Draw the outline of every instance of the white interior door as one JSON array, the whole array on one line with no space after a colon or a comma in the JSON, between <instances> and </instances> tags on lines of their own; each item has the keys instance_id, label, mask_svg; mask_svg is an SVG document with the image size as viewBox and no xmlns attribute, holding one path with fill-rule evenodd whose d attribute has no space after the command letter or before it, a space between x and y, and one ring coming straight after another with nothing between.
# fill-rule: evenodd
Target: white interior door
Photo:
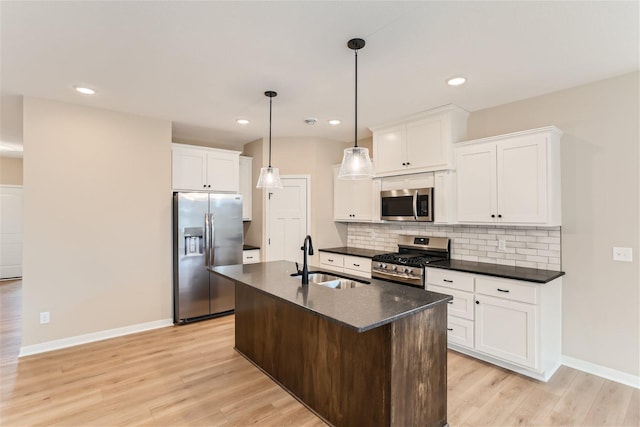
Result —
<instances>
[{"instance_id":1,"label":"white interior door","mask_svg":"<svg viewBox=\"0 0 640 427\"><path fill-rule=\"evenodd\" d=\"M8 186L2 185L0 188L0 279L22 277L22 251L23 191L22 186Z\"/></svg>"},{"instance_id":2,"label":"white interior door","mask_svg":"<svg viewBox=\"0 0 640 427\"><path fill-rule=\"evenodd\" d=\"M281 177L283 189L277 190L270 190L266 193L267 198L266 261L285 260L301 262L303 257L300 248L308 231L309 177L300 178L286 177Z\"/></svg>"}]
</instances>

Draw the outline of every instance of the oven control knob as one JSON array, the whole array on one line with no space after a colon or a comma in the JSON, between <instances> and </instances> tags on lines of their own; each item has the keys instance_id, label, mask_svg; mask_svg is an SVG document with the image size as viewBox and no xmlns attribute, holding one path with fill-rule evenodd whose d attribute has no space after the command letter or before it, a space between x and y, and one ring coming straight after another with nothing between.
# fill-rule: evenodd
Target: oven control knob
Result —
<instances>
[{"instance_id":1,"label":"oven control knob","mask_svg":"<svg viewBox=\"0 0 640 427\"><path fill-rule=\"evenodd\" d=\"M383 263L379 263L379 265L378 266L383 269L386 269L387 265Z\"/></svg>"},{"instance_id":2,"label":"oven control knob","mask_svg":"<svg viewBox=\"0 0 640 427\"><path fill-rule=\"evenodd\" d=\"M397 266L395 265L391 266L390 269L394 271L397 270Z\"/></svg>"},{"instance_id":3,"label":"oven control knob","mask_svg":"<svg viewBox=\"0 0 640 427\"><path fill-rule=\"evenodd\" d=\"M413 271L412 269L407 267L407 268L404 269L404 272L410 275L414 272Z\"/></svg>"}]
</instances>

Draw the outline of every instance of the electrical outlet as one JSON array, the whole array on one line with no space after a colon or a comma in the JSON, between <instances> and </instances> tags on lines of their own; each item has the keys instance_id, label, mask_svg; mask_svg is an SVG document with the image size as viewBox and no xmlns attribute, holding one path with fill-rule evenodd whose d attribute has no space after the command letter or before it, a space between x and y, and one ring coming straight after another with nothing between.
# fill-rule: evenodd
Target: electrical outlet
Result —
<instances>
[{"instance_id":1,"label":"electrical outlet","mask_svg":"<svg viewBox=\"0 0 640 427\"><path fill-rule=\"evenodd\" d=\"M50 321L50 312L41 312L40 315L40 324L48 324Z\"/></svg>"},{"instance_id":2,"label":"electrical outlet","mask_svg":"<svg viewBox=\"0 0 640 427\"><path fill-rule=\"evenodd\" d=\"M624 247L613 247L613 260L615 261L632 262L632 248Z\"/></svg>"},{"instance_id":3,"label":"electrical outlet","mask_svg":"<svg viewBox=\"0 0 640 427\"><path fill-rule=\"evenodd\" d=\"M506 245L506 239L498 239L498 251L502 251L502 252L506 251L507 246Z\"/></svg>"}]
</instances>

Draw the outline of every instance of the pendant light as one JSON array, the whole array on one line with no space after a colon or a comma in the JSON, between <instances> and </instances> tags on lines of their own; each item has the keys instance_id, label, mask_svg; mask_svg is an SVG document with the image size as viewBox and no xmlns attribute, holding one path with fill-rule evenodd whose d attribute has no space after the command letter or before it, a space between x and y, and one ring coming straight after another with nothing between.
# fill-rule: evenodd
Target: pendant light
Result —
<instances>
[{"instance_id":1,"label":"pendant light","mask_svg":"<svg viewBox=\"0 0 640 427\"><path fill-rule=\"evenodd\" d=\"M279 189L283 188L280 178L278 169L271 166L271 133L272 111L272 99L278 94L274 91L267 91L263 94L269 98L270 111L269 116L269 160L268 167L262 167L261 169L259 178L256 187L266 189Z\"/></svg>"},{"instance_id":2,"label":"pendant light","mask_svg":"<svg viewBox=\"0 0 640 427\"><path fill-rule=\"evenodd\" d=\"M358 50L365 46L365 40L358 38L349 40L347 46L355 52L355 142L355 146L344 150L344 154L338 177L339 179L350 180L367 179L372 177L374 173L368 148L358 147L357 128L357 116L358 74L357 70L358 60Z\"/></svg>"}]
</instances>

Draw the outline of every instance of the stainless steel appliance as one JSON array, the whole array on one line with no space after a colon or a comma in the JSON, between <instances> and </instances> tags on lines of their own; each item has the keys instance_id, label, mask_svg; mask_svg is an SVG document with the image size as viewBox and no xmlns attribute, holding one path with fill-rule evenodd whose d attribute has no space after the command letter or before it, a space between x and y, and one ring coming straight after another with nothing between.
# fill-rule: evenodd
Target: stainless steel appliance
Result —
<instances>
[{"instance_id":1,"label":"stainless steel appliance","mask_svg":"<svg viewBox=\"0 0 640 427\"><path fill-rule=\"evenodd\" d=\"M424 188L420 189L410 189L381 191L381 219L385 220L404 221L422 221L429 222L433 221L433 188Z\"/></svg>"},{"instance_id":2,"label":"stainless steel appliance","mask_svg":"<svg viewBox=\"0 0 640 427\"><path fill-rule=\"evenodd\" d=\"M401 235L398 242L399 252L377 255L372 258L372 268L371 273L373 278L381 279L425 289L425 267L430 263L450 259L450 239L439 237L411 236Z\"/></svg>"},{"instance_id":3,"label":"stainless steel appliance","mask_svg":"<svg viewBox=\"0 0 640 427\"><path fill-rule=\"evenodd\" d=\"M174 323L184 323L231 313L235 306L234 282L209 272L207 268L212 266L242 264L242 243L243 237L242 214L242 196L238 194L216 194L201 192L191 193L173 192L173 269Z\"/></svg>"}]
</instances>

